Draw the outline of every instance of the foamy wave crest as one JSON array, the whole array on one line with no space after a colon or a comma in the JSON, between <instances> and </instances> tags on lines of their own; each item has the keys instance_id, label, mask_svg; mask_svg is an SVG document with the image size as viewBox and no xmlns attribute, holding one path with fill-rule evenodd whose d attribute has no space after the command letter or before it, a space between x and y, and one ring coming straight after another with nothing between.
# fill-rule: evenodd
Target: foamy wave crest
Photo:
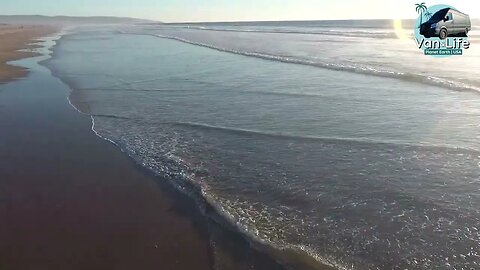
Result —
<instances>
[{"instance_id":1,"label":"foamy wave crest","mask_svg":"<svg viewBox=\"0 0 480 270\"><path fill-rule=\"evenodd\" d=\"M116 139L102 127L97 127L96 118L104 117L106 115L91 115L92 131L99 137L115 145L139 164L157 175L167 179L172 186L180 192L189 196L197 202L204 214L222 224L236 229L249 240L253 246L267 252L293 254L302 255L306 255L323 266L328 266L340 270L346 270L350 269L341 262L337 261L334 257L322 254L307 246L301 245L290 244L284 241L275 241L276 239L271 239L266 235L259 233L259 230L254 223L245 223L245 220L239 220L239 217L235 215L235 211L241 211L246 208L239 205L232 205L230 208L225 201L211 193L207 185L195 178L194 168L191 167L189 163L173 153L176 147L176 142L167 146L172 148L162 155L159 155L154 158L150 157L148 151L140 153L130 144L128 140ZM169 124L192 126L203 126L201 124L174 122ZM122 117L106 117L118 120L126 120ZM214 212L205 210L207 205L215 210ZM203 125L207 127L215 128L213 126ZM251 216L252 221L256 216Z\"/></svg>"},{"instance_id":2,"label":"foamy wave crest","mask_svg":"<svg viewBox=\"0 0 480 270\"><path fill-rule=\"evenodd\" d=\"M387 38L397 38L394 32L359 30L355 31L337 30L306 30L300 31L300 30L268 29L246 29L224 28L217 28L201 26L184 26L181 28L188 29L224 32L256 33L285 34L296 34L319 35L328 35L339 36L354 37Z\"/></svg>"},{"instance_id":3,"label":"foamy wave crest","mask_svg":"<svg viewBox=\"0 0 480 270\"><path fill-rule=\"evenodd\" d=\"M382 70L371 67L359 65L351 65L331 63L319 62L305 59L255 52L243 51L232 49L219 47L214 45L200 42L197 42L178 37L163 35L153 35L160 38L161 38L179 41L189 44L208 48L223 52L231 53L245 56L258 58L266 60L294 64L306 65L333 70L349 72L380 77L383 77L424 84L427 85L440 87L456 91L471 91L480 93L480 87L461 82L449 80L437 77L410 73Z\"/></svg>"},{"instance_id":4,"label":"foamy wave crest","mask_svg":"<svg viewBox=\"0 0 480 270\"><path fill-rule=\"evenodd\" d=\"M241 220L233 214L237 211L242 211L242 209L248 209L248 207L243 207L240 205L234 205L230 206L223 200L208 192L207 190L203 189L202 191L202 195L206 202L217 212L214 212L222 217L240 232L250 238L249 239L254 241L253 244L259 244L268 248L273 248L275 253L293 253L302 257L301 255L305 255L324 266L328 266L334 269L343 270L350 270L350 268L343 263L328 255L324 255L305 245L292 244L278 239L269 239L267 235L261 234L253 221L260 216L253 215L246 220L239 221ZM268 217L268 218L272 219L275 217ZM244 203L249 204L249 201ZM263 212L268 214L268 211ZM257 213L256 214L261 215L261 213ZM275 226L271 224L272 228Z\"/></svg>"}]
</instances>

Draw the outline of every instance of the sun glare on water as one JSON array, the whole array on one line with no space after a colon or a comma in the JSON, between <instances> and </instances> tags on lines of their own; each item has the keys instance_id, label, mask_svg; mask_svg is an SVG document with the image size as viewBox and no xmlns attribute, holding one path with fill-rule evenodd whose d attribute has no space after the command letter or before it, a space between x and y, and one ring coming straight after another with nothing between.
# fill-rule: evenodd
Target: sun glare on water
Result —
<instances>
[{"instance_id":1,"label":"sun glare on water","mask_svg":"<svg viewBox=\"0 0 480 270\"><path fill-rule=\"evenodd\" d=\"M393 22L395 33L398 38L402 40L407 40L409 39L409 35L408 30L407 32L405 28L404 30L402 23L402 20L398 19L395 19Z\"/></svg>"}]
</instances>

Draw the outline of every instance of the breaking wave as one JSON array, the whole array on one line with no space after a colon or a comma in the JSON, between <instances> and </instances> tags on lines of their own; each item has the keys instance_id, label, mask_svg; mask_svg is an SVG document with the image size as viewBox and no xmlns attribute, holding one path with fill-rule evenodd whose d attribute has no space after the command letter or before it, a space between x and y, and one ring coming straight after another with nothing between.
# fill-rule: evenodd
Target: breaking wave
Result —
<instances>
[{"instance_id":1,"label":"breaking wave","mask_svg":"<svg viewBox=\"0 0 480 270\"><path fill-rule=\"evenodd\" d=\"M224 52L251 57L254 57L266 60L294 64L306 65L333 70L349 72L373 76L390 78L444 88L456 91L470 91L480 93L480 87L461 82L449 80L433 76L427 76L418 74L377 69L372 67L357 65L352 65L320 62L311 60L285 56L269 54L257 52L244 51L226 48L216 46L211 44L196 42L183 38L158 34L153 36L183 42L189 44L208 48Z\"/></svg>"}]
</instances>

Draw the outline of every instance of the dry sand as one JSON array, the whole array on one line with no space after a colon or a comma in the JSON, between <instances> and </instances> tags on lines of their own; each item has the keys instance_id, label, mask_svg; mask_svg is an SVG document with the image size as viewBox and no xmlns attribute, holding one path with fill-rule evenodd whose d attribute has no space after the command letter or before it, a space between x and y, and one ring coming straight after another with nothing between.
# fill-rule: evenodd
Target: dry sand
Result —
<instances>
[{"instance_id":1,"label":"dry sand","mask_svg":"<svg viewBox=\"0 0 480 270\"><path fill-rule=\"evenodd\" d=\"M36 46L28 44L36 39L54 32L56 28L49 26L39 26L17 25L4 25L0 24L0 84L26 76L28 72L25 68L9 65L6 62L16 60L36 55L30 50ZM19 51L21 50L28 50L26 51Z\"/></svg>"}]
</instances>

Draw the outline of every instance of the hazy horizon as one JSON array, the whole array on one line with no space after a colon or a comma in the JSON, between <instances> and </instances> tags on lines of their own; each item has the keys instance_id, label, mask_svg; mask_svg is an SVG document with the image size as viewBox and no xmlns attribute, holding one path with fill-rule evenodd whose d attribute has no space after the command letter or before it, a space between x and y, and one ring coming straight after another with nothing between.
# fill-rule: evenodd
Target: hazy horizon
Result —
<instances>
[{"instance_id":1,"label":"hazy horizon","mask_svg":"<svg viewBox=\"0 0 480 270\"><path fill-rule=\"evenodd\" d=\"M61 5L55 0L47 0L40 2L32 0L17 0L19 1L2 4L2 14L7 15L31 15L87 17L103 16L110 17L123 17L152 20L170 23L183 22L227 22L250 21L294 21L317 20L354 20L377 19L412 19L418 16L413 5L419 1L408 0L400 2L392 0L344 0L335 2L320 0L290 0L280 1L276 0L246 1L236 0L228 1L214 0L207 2L201 2L190 0L140 0L135 2L130 0L107 0L100 3L93 0L74 1L70 0L62 1ZM436 1L427 1L427 6L438 4L449 4L460 10L467 11L472 18L480 18L480 4L473 0Z\"/></svg>"},{"instance_id":2,"label":"hazy horizon","mask_svg":"<svg viewBox=\"0 0 480 270\"><path fill-rule=\"evenodd\" d=\"M154 23L175 24L181 24L222 23L237 23L260 22L291 22L314 21L372 21L379 20L377 21L388 20L395 20L393 19L386 18L364 19L339 19L309 20L310 19L302 20L297 20L293 19L289 20L245 20L241 21L237 20L227 21L186 21L170 22L166 22L159 20L154 20L138 18L134 17L114 16L103 15L87 16L80 16L58 15L51 15L29 14L0 14L0 24L5 23L16 23L16 21L8 21L2 20L2 17L40 17L52 19L64 17L65 18L79 19L98 18L112 19L125 20L141 21ZM397 20L407 21L416 19L412 18L400 18ZM470 18L474 21L478 22L480 21L480 17L476 18Z\"/></svg>"}]
</instances>

